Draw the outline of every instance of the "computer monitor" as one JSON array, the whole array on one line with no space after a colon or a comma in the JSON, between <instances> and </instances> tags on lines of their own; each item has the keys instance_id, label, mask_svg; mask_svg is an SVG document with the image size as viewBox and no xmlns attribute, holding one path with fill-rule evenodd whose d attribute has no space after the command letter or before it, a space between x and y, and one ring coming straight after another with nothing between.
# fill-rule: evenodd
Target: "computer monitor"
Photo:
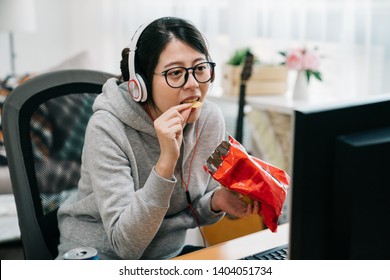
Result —
<instances>
[{"instance_id":1,"label":"computer monitor","mask_svg":"<svg viewBox=\"0 0 390 280\"><path fill-rule=\"evenodd\" d=\"M293 119L294 126L291 201L289 212L290 224L289 259L390 259L390 97L382 99L313 110L296 110Z\"/></svg>"}]
</instances>

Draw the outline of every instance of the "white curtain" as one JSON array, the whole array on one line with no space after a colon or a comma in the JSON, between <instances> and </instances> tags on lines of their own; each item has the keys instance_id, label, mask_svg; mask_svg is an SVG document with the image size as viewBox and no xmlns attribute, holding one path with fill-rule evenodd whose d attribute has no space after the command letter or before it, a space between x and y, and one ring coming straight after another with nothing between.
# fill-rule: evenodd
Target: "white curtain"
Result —
<instances>
[{"instance_id":1,"label":"white curtain","mask_svg":"<svg viewBox=\"0 0 390 280\"><path fill-rule=\"evenodd\" d=\"M185 1L175 0L157 1L153 0L36 0L37 29L34 34L15 34L16 68L21 72L37 72L44 71L59 64L65 59L86 51L90 56L90 68L96 68L111 72L118 73L121 49L127 45L134 31L140 24L150 19L168 15L183 17L193 21L208 38L213 58L220 67L237 48L250 47L262 63L279 63L281 58L278 52L295 46L318 47L322 56L321 69L324 79L323 83L313 81L313 87L331 90L338 89L337 94L357 95L390 92L390 79L385 78L390 75L390 1L380 0L212 0ZM9 71L7 34L0 33L0 76L5 75Z\"/></svg>"}]
</instances>

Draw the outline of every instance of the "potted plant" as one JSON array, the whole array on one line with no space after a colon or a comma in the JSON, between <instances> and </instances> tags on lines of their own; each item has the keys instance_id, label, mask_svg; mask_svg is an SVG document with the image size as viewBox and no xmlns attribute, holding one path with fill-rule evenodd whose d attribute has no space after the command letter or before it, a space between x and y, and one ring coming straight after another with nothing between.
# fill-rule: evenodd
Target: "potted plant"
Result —
<instances>
[{"instance_id":1,"label":"potted plant","mask_svg":"<svg viewBox=\"0 0 390 280\"><path fill-rule=\"evenodd\" d=\"M286 93L287 87L287 69L286 65L268 64L261 63L258 57L255 56L255 62L253 68L252 74L246 86L246 95L273 95ZM248 48L244 48L240 49L237 49L223 66L222 85L223 91L225 95L230 95L237 96L239 93L241 74L246 55L248 51L253 52Z\"/></svg>"}]
</instances>

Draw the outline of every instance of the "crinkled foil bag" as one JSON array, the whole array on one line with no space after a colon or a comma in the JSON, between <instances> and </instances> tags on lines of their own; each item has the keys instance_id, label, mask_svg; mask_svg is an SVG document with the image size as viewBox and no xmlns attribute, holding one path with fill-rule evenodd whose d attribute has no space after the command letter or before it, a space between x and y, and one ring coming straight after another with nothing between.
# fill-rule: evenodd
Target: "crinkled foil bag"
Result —
<instances>
[{"instance_id":1,"label":"crinkled foil bag","mask_svg":"<svg viewBox=\"0 0 390 280\"><path fill-rule=\"evenodd\" d=\"M264 224L273 232L277 231L278 222L286 198L290 183L290 176L284 171L248 154L245 149L239 142L229 135L229 142L223 141L214 151L207 160L204 166L205 171L210 173L214 179L223 186L255 201L259 201L261 206L258 214L262 216Z\"/></svg>"}]
</instances>

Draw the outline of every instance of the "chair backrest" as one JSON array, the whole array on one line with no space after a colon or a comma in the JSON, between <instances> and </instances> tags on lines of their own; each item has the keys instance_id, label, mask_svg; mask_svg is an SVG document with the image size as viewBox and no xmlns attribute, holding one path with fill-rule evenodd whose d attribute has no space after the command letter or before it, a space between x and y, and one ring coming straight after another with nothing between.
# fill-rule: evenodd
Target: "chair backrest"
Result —
<instances>
[{"instance_id":1,"label":"chair backrest","mask_svg":"<svg viewBox=\"0 0 390 280\"><path fill-rule=\"evenodd\" d=\"M95 98L102 90L102 86L113 74L89 70L66 70L39 75L29 80L14 89L6 99L3 109L2 120L5 145L13 191L15 198L22 242L26 259L53 259L58 255L57 247L59 240L59 233L57 223L57 211L60 204L76 189L80 174L81 154L86 126L92 111L91 107Z\"/></svg>"}]
</instances>

